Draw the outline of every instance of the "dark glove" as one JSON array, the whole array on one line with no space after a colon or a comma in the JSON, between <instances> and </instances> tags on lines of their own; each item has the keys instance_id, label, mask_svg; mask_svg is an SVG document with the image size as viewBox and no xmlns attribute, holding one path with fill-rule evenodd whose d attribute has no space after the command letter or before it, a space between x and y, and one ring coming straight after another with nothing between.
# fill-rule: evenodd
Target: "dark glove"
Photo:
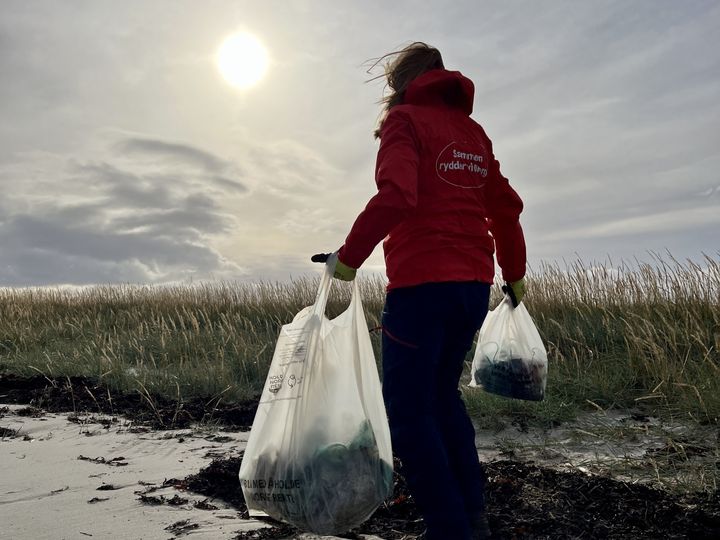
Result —
<instances>
[{"instance_id":1,"label":"dark glove","mask_svg":"<svg viewBox=\"0 0 720 540\"><path fill-rule=\"evenodd\" d=\"M316 254L311 257L311 262L318 263L326 263L331 254L332 253L318 253L320 254Z\"/></svg>"},{"instance_id":2,"label":"dark glove","mask_svg":"<svg viewBox=\"0 0 720 540\"><path fill-rule=\"evenodd\" d=\"M345 281L351 281L355 279L357 270L346 265L338 259L336 261L335 271L333 277ZM332 254L322 253L320 254L316 254L311 257L311 261L314 262L327 263L327 261Z\"/></svg>"},{"instance_id":3,"label":"dark glove","mask_svg":"<svg viewBox=\"0 0 720 540\"><path fill-rule=\"evenodd\" d=\"M503 292L509 296L511 301L514 308L518 306L522 301L525 295L526 289L525 279L521 278L520 280L510 283L506 283L502 288Z\"/></svg>"}]
</instances>

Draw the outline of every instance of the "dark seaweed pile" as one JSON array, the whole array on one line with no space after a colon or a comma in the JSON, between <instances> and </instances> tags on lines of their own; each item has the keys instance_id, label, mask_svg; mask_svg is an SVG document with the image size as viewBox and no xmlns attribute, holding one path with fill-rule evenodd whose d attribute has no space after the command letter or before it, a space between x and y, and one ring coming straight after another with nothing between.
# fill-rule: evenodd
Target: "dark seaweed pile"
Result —
<instances>
[{"instance_id":1,"label":"dark seaweed pile","mask_svg":"<svg viewBox=\"0 0 720 540\"><path fill-rule=\"evenodd\" d=\"M720 539L720 498L719 493L678 496L648 487L575 472L562 472L512 461L496 461L486 464L488 477L488 518L496 539L530 538L535 539L615 538L620 539ZM394 475L394 492L392 497L362 526L340 537L359 538L357 534L373 534L387 540L397 540L422 533L425 528L401 474L396 471ZM209 467L186 479L188 488L209 497L221 499L237 507L247 517L247 510L242 497L237 475L242 457L215 460ZM287 539L298 535L299 531L287 525L268 520L270 528L238 534L236 540L261 539Z\"/></svg>"},{"instance_id":2,"label":"dark seaweed pile","mask_svg":"<svg viewBox=\"0 0 720 540\"><path fill-rule=\"evenodd\" d=\"M257 400L236 404L228 404L199 399L175 401L155 396L149 398L139 393L123 394L110 394L106 388L93 379L80 377L70 377L51 381L42 376L26 378L0 374L0 403L27 404L49 412L79 412L83 411L113 415L125 415L134 421L155 429L180 429L189 427L192 423L206 421L218 422L229 428L238 429L250 429L257 409Z\"/></svg>"}]
</instances>

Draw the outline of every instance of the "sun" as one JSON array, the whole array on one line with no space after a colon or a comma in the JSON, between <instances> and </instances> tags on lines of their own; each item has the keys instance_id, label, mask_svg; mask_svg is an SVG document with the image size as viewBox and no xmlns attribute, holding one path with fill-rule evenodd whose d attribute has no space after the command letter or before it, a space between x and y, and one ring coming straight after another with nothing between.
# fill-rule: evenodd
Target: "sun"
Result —
<instances>
[{"instance_id":1,"label":"sun","mask_svg":"<svg viewBox=\"0 0 720 540\"><path fill-rule=\"evenodd\" d=\"M267 51L261 42L253 35L245 32L238 32L227 37L219 47L216 56L216 64L221 74L229 84L241 89L247 89L259 82L267 72L269 60Z\"/></svg>"}]
</instances>

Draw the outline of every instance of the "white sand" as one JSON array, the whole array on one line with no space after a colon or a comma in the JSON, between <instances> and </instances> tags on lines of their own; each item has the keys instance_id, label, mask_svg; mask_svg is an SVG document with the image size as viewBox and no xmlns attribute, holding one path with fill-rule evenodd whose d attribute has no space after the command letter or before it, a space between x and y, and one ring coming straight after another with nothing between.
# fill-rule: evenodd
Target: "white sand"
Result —
<instances>
[{"instance_id":1,"label":"white sand","mask_svg":"<svg viewBox=\"0 0 720 540\"><path fill-rule=\"evenodd\" d=\"M139 493L148 489L148 484L161 485L168 478L182 479L208 465L214 457L231 457L244 448L249 433L191 430L131 432L132 424L122 418L107 429L95 421L79 424L68 421L68 414L46 414L40 418L20 417L13 412L23 407L0 404L11 409L0 420L0 427L18 430L18 437L0 439L0 539L25 540L117 539L150 540L180 537L221 540L233 538L238 532L263 527L262 522L240 519L237 511L217 500L207 501L218 510L197 510L192 504L206 497L169 487L152 492L149 496L172 498L176 495L189 501L178 506L167 505L151 506L140 502ZM192 528L180 533L165 529L185 519ZM77 459L81 455L90 458L103 458L116 464L100 463ZM116 490L96 490L104 484L112 484ZM299 537L305 540L317 539L317 536L306 534ZM227 442L213 441L217 437L229 437ZM89 503L93 498L108 499Z\"/></svg>"},{"instance_id":2,"label":"white sand","mask_svg":"<svg viewBox=\"0 0 720 540\"><path fill-rule=\"evenodd\" d=\"M81 425L67 421L68 414L48 414L42 418L29 418L8 414L0 419L0 426L19 431L19 437L0 440L0 539L73 539L84 538L169 539L173 533L164 529L183 519L199 526L187 536L216 539L231 538L239 531L260 526L258 522L238 520L238 513L217 501L212 502L219 510L196 510L191 504L204 498L169 487L150 494L188 498L188 503L175 507L167 505L153 506L141 504L135 492L148 489L137 482L162 484L165 479L182 478L197 472L211 461L212 454L231 455L244 447L247 433L221 433L232 438L232 442L211 442L203 438L212 434L195 433L189 430L164 432L130 433L126 420L107 429L96 423ZM123 457L124 467L78 460L80 455L92 458L102 457L107 460ZM109 491L97 491L102 484L111 484L119 489ZM181 444L177 436L184 434L186 438ZM108 499L91 504L93 498ZM12 412L20 407L10 406Z\"/></svg>"}]
</instances>

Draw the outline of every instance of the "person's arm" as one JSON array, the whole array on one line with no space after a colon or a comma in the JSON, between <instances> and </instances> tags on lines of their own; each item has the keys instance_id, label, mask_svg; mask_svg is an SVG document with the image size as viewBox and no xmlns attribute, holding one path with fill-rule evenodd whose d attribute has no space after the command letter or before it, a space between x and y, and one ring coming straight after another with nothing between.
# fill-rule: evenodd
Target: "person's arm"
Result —
<instances>
[{"instance_id":1,"label":"person's arm","mask_svg":"<svg viewBox=\"0 0 720 540\"><path fill-rule=\"evenodd\" d=\"M418 163L419 165L418 145L412 125L405 113L396 110L390 112L383 123L376 167L376 181L378 192L370 200L363 211L357 217L351 230L338 254L338 259L351 268L359 268L370 255L377 244L381 241L400 223L411 214L417 203Z\"/></svg>"},{"instance_id":2,"label":"person's arm","mask_svg":"<svg viewBox=\"0 0 720 540\"><path fill-rule=\"evenodd\" d=\"M488 225L495 242L497 261L502 270L502 276L505 281L511 284L520 280L525 276L526 268L526 248L523 231L519 221L519 216L523 209L523 202L500 171L499 163L492 154L492 179L489 185L488 197L486 201L486 207L488 215Z\"/></svg>"}]
</instances>

